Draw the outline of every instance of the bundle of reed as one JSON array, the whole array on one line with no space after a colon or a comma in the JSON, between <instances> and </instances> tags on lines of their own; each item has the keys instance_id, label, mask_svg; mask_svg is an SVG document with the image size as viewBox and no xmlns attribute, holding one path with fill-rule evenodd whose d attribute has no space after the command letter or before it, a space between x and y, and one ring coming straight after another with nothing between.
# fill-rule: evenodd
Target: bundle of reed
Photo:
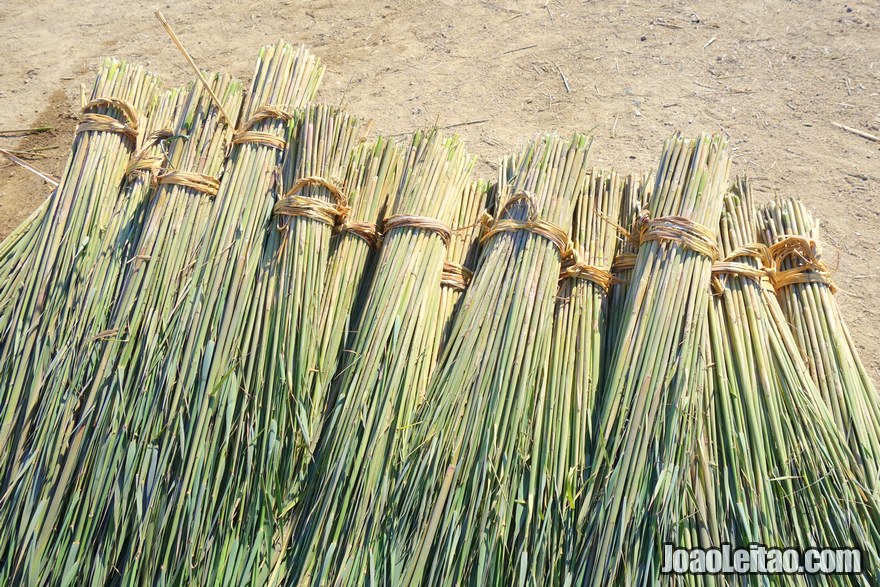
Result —
<instances>
[{"instance_id":1,"label":"bundle of reed","mask_svg":"<svg viewBox=\"0 0 880 587\"><path fill-rule=\"evenodd\" d=\"M834 296L835 290L827 267L822 260L819 244L819 226L802 203L794 199L782 198L765 206L761 211L760 237L769 248L773 270L770 276L783 310L807 363L811 377L816 382L836 424L846 437L864 469L867 483L876 492L880 486L880 398L859 356Z\"/></svg>"},{"instance_id":2,"label":"bundle of reed","mask_svg":"<svg viewBox=\"0 0 880 587\"><path fill-rule=\"evenodd\" d=\"M575 524L591 455L592 425L601 376L602 358L605 353L608 294L614 280L610 271L617 246L617 227L607 220L619 216L624 186L614 171L593 170L588 179L588 187L575 203L572 230L574 258L564 263L554 313L550 360L546 375L546 388L538 394L529 466L519 488L520 513L515 514L513 554L507 569L519 579L508 578L509 584L564 584L573 580L572 568L581 541Z\"/></svg>"},{"instance_id":3,"label":"bundle of reed","mask_svg":"<svg viewBox=\"0 0 880 587\"><path fill-rule=\"evenodd\" d=\"M753 543L793 545L800 548L856 546L862 550L869 578L877 574L878 501L866 488L866 477L835 423L815 384L811 381L772 290L763 282L766 251L756 243L755 217L747 182L740 178L725 199L719 241L721 261L714 266L715 295L709 309L710 335L715 378L714 407L716 432L717 476L714 499L717 506L718 539L742 547ZM824 577L827 585L854 585L849 576Z\"/></svg>"},{"instance_id":4,"label":"bundle of reed","mask_svg":"<svg viewBox=\"0 0 880 587\"><path fill-rule=\"evenodd\" d=\"M722 273L723 265L716 265L716 291L709 308L709 328L714 369L712 413L716 439L719 519L724 540L740 545L756 542L767 544L785 544L777 507L791 504L778 504L771 478L782 478L780 467L787 468L787 439L779 437L783 432L779 419L781 398L771 394L779 393L778 379L765 372L769 363L764 346L756 347L750 331L754 327L756 336L765 335L765 328L749 322L767 318L760 291L752 291L761 285L761 252L754 244L754 217L746 182L741 177L725 197L719 232L719 252L733 271Z\"/></svg>"},{"instance_id":5,"label":"bundle of reed","mask_svg":"<svg viewBox=\"0 0 880 587\"><path fill-rule=\"evenodd\" d=\"M234 536L234 548L249 556L248 544L258 544L260 556L255 567L263 575L253 577L255 581L266 582L265 572L272 569L275 577L283 571L287 553L286 540L293 537L283 531L297 503L303 476L311 460L326 414L311 409L322 408L326 413L333 376L351 335L356 331L364 291L369 282L381 236L377 228L377 222L400 179L402 163L400 150L393 142L380 138L369 144L361 144L351 156L341 184L351 209L345 216L338 218L330 248L330 257L322 293L309 295L319 305L317 323L314 315L300 316L312 332L286 336L301 344L314 345L314 354L307 357L314 362L311 368L297 367L304 379L296 384L282 380L274 384L275 394L267 392L263 381L248 381L254 388L255 401L247 417L256 426L271 426L257 443L258 453L252 468L243 478L254 487L249 498L244 498L240 509L253 513L242 517L240 530ZM264 345L255 335L253 359L258 366L271 363L272 346ZM266 477L266 467L270 467L268 480L255 485L249 481L255 475ZM278 404L283 404L289 413L286 423L279 415ZM283 343L278 348L290 348L291 343ZM307 421L302 417L306 412L313 420Z\"/></svg>"},{"instance_id":6,"label":"bundle of reed","mask_svg":"<svg viewBox=\"0 0 880 587\"><path fill-rule=\"evenodd\" d=\"M694 141L677 135L665 143L647 216L640 220L638 257L630 281L623 320L603 389L598 413L591 481L584 511L586 540L582 552L578 583L587 585L655 584L659 576L659 551L663 542L673 542L683 514L689 508L684 471L689 469L696 428L691 420L701 417L699 355L707 320L710 269L716 253L715 236L730 162L725 139L704 135Z\"/></svg>"},{"instance_id":7,"label":"bundle of reed","mask_svg":"<svg viewBox=\"0 0 880 587\"><path fill-rule=\"evenodd\" d=\"M290 188L279 192L274 203L258 198L259 212L225 235L220 231L207 248L190 319L182 322L174 338L184 343L179 361L165 364L169 381L176 372L180 374L172 390L183 398L179 403L194 415L185 424L186 441L178 455L163 456L160 465L169 467L174 479L166 507L168 523L158 541L164 551L159 563L164 579L176 582L211 582L246 571L248 557L260 562L249 570L262 580L276 554L274 538L286 508L298 492L299 470L324 406L315 406L309 394L317 357L322 299L333 228L347 215L348 197L338 183L364 129L360 120L333 107L310 104L290 126L281 181ZM252 197L231 194L227 206L231 220L257 207ZM215 542L238 551L232 556L210 546Z\"/></svg>"},{"instance_id":8,"label":"bundle of reed","mask_svg":"<svg viewBox=\"0 0 880 587\"><path fill-rule=\"evenodd\" d=\"M94 341L108 335L108 321L129 261L139 238L145 211L154 192L155 178L164 159L165 143L171 134L170 128L176 118L183 92L171 89L156 96L140 123L140 132L144 133L144 139L128 165L126 182L118 196L104 206L107 216L99 219L103 234L94 242L95 248L84 247L72 269L67 291L58 297L58 290L52 288L43 309L41 324L36 325L39 339L54 342L34 349L35 362L52 365L44 377L34 373L28 385L33 396L39 398L39 407L34 409L35 417L17 431L21 439L16 453L9 452L9 476L15 478L28 445L43 447L51 445L58 432L53 426L44 425L43 417L71 411L77 403L76 392L68 385L72 381L79 381L93 371L97 357Z\"/></svg>"},{"instance_id":9,"label":"bundle of reed","mask_svg":"<svg viewBox=\"0 0 880 587\"><path fill-rule=\"evenodd\" d=\"M67 319L64 305L71 288L76 286L81 264L88 263L100 245L104 224L112 211L121 187L129 157L139 143L140 114L154 97L160 80L139 67L115 60L107 60L100 69L88 103L83 107L83 114L61 182L42 217L19 269L12 276L18 281L4 286L12 300L0 319L0 404L4 407L0 426L0 446L5 446L4 457L19 453L18 448L8 449L10 443L20 444L25 431L14 432L18 426L26 426L38 399L30 382L40 380L50 366L51 353L43 352L56 346L55 329Z\"/></svg>"},{"instance_id":10,"label":"bundle of reed","mask_svg":"<svg viewBox=\"0 0 880 587\"><path fill-rule=\"evenodd\" d=\"M402 151L398 145L380 136L375 142L359 147L350 161L343 184L350 198L351 210L332 240L329 265L325 282L320 320L317 368L313 375L312 386L315 405L327 405L334 400L328 397L334 377L352 338L356 335L365 297L369 290L381 241L379 226L380 218L387 213L388 202L397 190L403 171ZM310 434L312 453L319 436L319 429Z\"/></svg>"},{"instance_id":11,"label":"bundle of reed","mask_svg":"<svg viewBox=\"0 0 880 587\"><path fill-rule=\"evenodd\" d=\"M119 553L136 539L135 522L151 503L157 480L149 474L156 451L155 441L164 428L178 426L161 418L166 406L163 385L142 381L165 350L165 328L174 316L199 241L209 227L208 216L232 130L205 87L193 85L176 123L168 149L167 171L158 175L158 187L150 203L135 255L130 261L109 322L111 335L92 342L100 356L97 366L70 387L81 395L80 405L47 414L39 426L56 430L51 446L33 447L40 464L41 476L26 475L27 483L15 490L21 501L16 508L23 521L17 543L15 572L54 582L63 576L105 578L123 570L133 561L121 560ZM226 111L237 112L242 96L241 84L225 75L213 76L211 86Z\"/></svg>"},{"instance_id":12,"label":"bundle of reed","mask_svg":"<svg viewBox=\"0 0 880 587\"><path fill-rule=\"evenodd\" d=\"M402 461L411 449L413 414L426 392L418 384L431 367L431 344L423 333L435 321L440 301L440 281L451 229L475 161L465 151L458 137L444 138L434 131L414 135L398 191L384 224L384 240L374 277L348 354L334 388L336 400L316 450L302 505L289 530L295 538L288 573L292 584L372 584L378 574L389 575L382 549L382 519Z\"/></svg>"},{"instance_id":13,"label":"bundle of reed","mask_svg":"<svg viewBox=\"0 0 880 587\"><path fill-rule=\"evenodd\" d=\"M435 348L432 354L435 361L441 355L450 333L453 321L463 295L471 281L479 258L480 248L481 214L487 208L490 184L481 178L471 183L464 195L454 226L448 249L447 259L444 263L441 279L440 308L437 314L436 331L434 336Z\"/></svg>"},{"instance_id":14,"label":"bundle of reed","mask_svg":"<svg viewBox=\"0 0 880 587\"><path fill-rule=\"evenodd\" d=\"M431 381L425 405L416 416L418 446L408 458L391 515L398 528L394 557L404 561L403 576L406 584L479 584L503 580L507 573L509 541L518 515L530 515L536 506L518 503L537 424L536 406L542 393L541 374L548 366L554 307L562 263L571 257L569 233L572 222L572 207L586 189L591 139L578 133L568 140L553 134L534 140L519 154L502 160L495 219L486 223L479 269L464 296L444 352Z\"/></svg>"},{"instance_id":15,"label":"bundle of reed","mask_svg":"<svg viewBox=\"0 0 880 587\"><path fill-rule=\"evenodd\" d=\"M308 51L282 42L262 48L240 128L230 136L231 122L218 133L229 138L226 170L203 220L205 227L182 270L179 289L173 299L174 311L163 324L159 352L151 353L151 360L124 385L149 391L132 400L128 411L138 416L129 426L132 436L121 435L116 451L128 450L126 458L137 467L149 466L153 473L145 489L144 503L138 512L121 512L122 524L131 537L114 556L118 569L141 582L165 581L178 582L215 570L212 559L220 549L203 552L204 542L229 529L215 524L235 496L225 491L223 484L237 480L225 471L236 471L236 461L245 457L239 444L237 452L219 451L215 434L230 434L228 417L235 404L244 328L241 324L248 318L255 277L270 216L283 181L281 167L288 140L298 131L300 117L290 112L312 98L324 69ZM238 113L240 102L230 103L219 90L224 112Z\"/></svg>"}]
</instances>

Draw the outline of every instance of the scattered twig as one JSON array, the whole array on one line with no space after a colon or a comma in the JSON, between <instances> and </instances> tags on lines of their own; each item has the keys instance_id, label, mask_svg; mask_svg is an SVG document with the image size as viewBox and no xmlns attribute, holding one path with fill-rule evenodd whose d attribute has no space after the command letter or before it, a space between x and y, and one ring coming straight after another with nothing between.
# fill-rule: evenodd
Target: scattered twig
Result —
<instances>
[{"instance_id":1,"label":"scattered twig","mask_svg":"<svg viewBox=\"0 0 880 587\"><path fill-rule=\"evenodd\" d=\"M458 123L437 127L435 127L439 130L444 130L448 129L481 124L486 122L490 119L479 119L481 120L476 120Z\"/></svg>"},{"instance_id":2,"label":"scattered twig","mask_svg":"<svg viewBox=\"0 0 880 587\"><path fill-rule=\"evenodd\" d=\"M215 93L199 68L184 47L182 43L176 35L170 25L158 9L155 14L171 39L187 61L196 74L198 78L214 101L217 108L229 125L233 126L235 122L228 114L223 107L222 103Z\"/></svg>"},{"instance_id":3,"label":"scattered twig","mask_svg":"<svg viewBox=\"0 0 880 587\"><path fill-rule=\"evenodd\" d=\"M867 132L834 122L832 122L833 125L839 128L863 138L871 141L880 143L880 138Z\"/></svg>"},{"instance_id":4,"label":"scattered twig","mask_svg":"<svg viewBox=\"0 0 880 587\"><path fill-rule=\"evenodd\" d=\"M537 44L534 44L530 45L505 51L501 54L508 54L533 48L537 47Z\"/></svg>"},{"instance_id":5,"label":"scattered twig","mask_svg":"<svg viewBox=\"0 0 880 587\"><path fill-rule=\"evenodd\" d=\"M32 157L30 156L46 157L41 152L51 150L59 148L57 146L47 146L45 147L40 147L31 149L19 150L7 150L8 152L21 157Z\"/></svg>"},{"instance_id":6,"label":"scattered twig","mask_svg":"<svg viewBox=\"0 0 880 587\"><path fill-rule=\"evenodd\" d=\"M45 182L54 187L58 187L59 183L60 183L58 179L37 169L10 152L0 148L0 154L8 159L12 162L35 174L45 181Z\"/></svg>"},{"instance_id":7,"label":"scattered twig","mask_svg":"<svg viewBox=\"0 0 880 587\"><path fill-rule=\"evenodd\" d=\"M706 44L704 44L703 49L705 49L707 48L717 40L717 39L718 38L713 36L712 38L708 40Z\"/></svg>"},{"instance_id":8,"label":"scattered twig","mask_svg":"<svg viewBox=\"0 0 880 587\"><path fill-rule=\"evenodd\" d=\"M22 129L18 129L0 130L0 135L13 135L34 134L52 131L54 130L54 127L46 126L29 128Z\"/></svg>"},{"instance_id":9,"label":"scattered twig","mask_svg":"<svg viewBox=\"0 0 880 587\"><path fill-rule=\"evenodd\" d=\"M564 73L558 65L557 64L557 69L561 77L566 90L569 94L571 93L571 89L568 81Z\"/></svg>"},{"instance_id":10,"label":"scattered twig","mask_svg":"<svg viewBox=\"0 0 880 587\"><path fill-rule=\"evenodd\" d=\"M653 21L653 24L661 26L672 29L681 29L684 28L680 25L671 23L667 23L664 19L658 18Z\"/></svg>"}]
</instances>

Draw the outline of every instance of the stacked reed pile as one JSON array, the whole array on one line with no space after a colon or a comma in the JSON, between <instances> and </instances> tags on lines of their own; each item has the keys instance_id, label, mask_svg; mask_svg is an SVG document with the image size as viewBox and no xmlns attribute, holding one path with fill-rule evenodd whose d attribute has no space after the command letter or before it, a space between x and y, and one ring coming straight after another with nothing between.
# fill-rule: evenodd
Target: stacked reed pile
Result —
<instances>
[{"instance_id":1,"label":"stacked reed pile","mask_svg":"<svg viewBox=\"0 0 880 587\"><path fill-rule=\"evenodd\" d=\"M849 441L851 449L858 457L869 487L876 492L880 486L880 396L861 362L834 296L836 290L827 267L821 258L818 225L801 202L793 199L780 199L762 208L759 230L762 241L768 246L773 270L770 277L789 325L805 358L811 376L817 385L839 428Z\"/></svg>"},{"instance_id":2,"label":"stacked reed pile","mask_svg":"<svg viewBox=\"0 0 880 587\"><path fill-rule=\"evenodd\" d=\"M362 121L337 108L312 104L324 70L312 55L282 42L262 49L244 109L241 83L223 75L204 75L186 89L162 91L156 77L114 60L102 66L61 183L45 204L0 246L0 560L0 583L343 584L727 584L727 577L660 577L661 546L733 545L856 546L867 570L856 577L773 577L772 584L872 584L880 581L880 513L877 494L880 403L839 313L811 217L797 201L781 200L761 211L758 246L748 185L742 180L722 199L729 165L725 140L715 137L667 140L655 181L588 170L589 138L545 136L502 162L497 188L469 178L474 162L457 139L417 132L406 156L389 140L365 141ZM480 214L491 190L495 216Z\"/></svg>"},{"instance_id":3,"label":"stacked reed pile","mask_svg":"<svg viewBox=\"0 0 880 587\"><path fill-rule=\"evenodd\" d=\"M405 464L399 494L389 514L397 533L392 535L394 559L401 561L404 581L409 584L482 582L506 575L508 531L517 512L517 490L525 472L535 420L535 403L542 369L546 368L549 356L554 302L562 263L572 255L567 235L572 224L572 206L587 189L587 168L591 140L580 134L566 140L553 134L530 143L519 155L506 158L501 164L495 218L486 222L480 264L455 317L449 340L429 386L426 403L415 419L418 442Z\"/></svg>"},{"instance_id":4,"label":"stacked reed pile","mask_svg":"<svg viewBox=\"0 0 880 587\"><path fill-rule=\"evenodd\" d=\"M387 501L393 491L401 462L412 449L413 413L424 398L425 389L419 385L433 366L431 351L434 341L424 333L434 325L440 305L440 281L451 232L474 162L456 137L444 139L436 132L414 135L398 190L384 223L384 242L358 326L335 387L335 404L318 445L308 487L297 516L290 526L292 552L287 571L292 584L360 584L394 574L381 541Z\"/></svg>"}]
</instances>

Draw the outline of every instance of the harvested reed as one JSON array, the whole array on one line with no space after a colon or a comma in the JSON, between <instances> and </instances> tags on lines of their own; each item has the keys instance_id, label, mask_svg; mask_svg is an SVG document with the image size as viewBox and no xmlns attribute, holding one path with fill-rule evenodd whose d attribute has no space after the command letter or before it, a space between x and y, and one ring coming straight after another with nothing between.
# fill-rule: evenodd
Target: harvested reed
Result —
<instances>
[{"instance_id":1,"label":"harvested reed","mask_svg":"<svg viewBox=\"0 0 880 587\"><path fill-rule=\"evenodd\" d=\"M296 538L288 571L290 582L300 585L334 583L356 585L390 573L382 553L382 521L401 461L411 450L412 415L424 396L425 390L417 384L432 367L431 344L424 332L436 319L440 301L440 282L450 225L456 217L475 160L468 156L457 137L445 139L435 132L415 134L403 176L388 218L380 258L350 351L336 386L336 403L317 448L309 486L300 513L290 530Z\"/></svg>"},{"instance_id":2,"label":"harvested reed","mask_svg":"<svg viewBox=\"0 0 880 587\"><path fill-rule=\"evenodd\" d=\"M725 198L725 209L721 220L719 246L722 261L713 268L716 294L709 309L711 344L715 377L714 419L718 469L714 490L717 507L718 539L742 547L753 543L793 545L800 548L858 546L862 551L870 574L876 572L878 503L865 489L865 479L814 383L810 380L776 300L764 277L765 252L756 244L755 217L747 182L741 178ZM827 576L824 584L852 585L850 577ZM782 578L793 584L804 584L803 577Z\"/></svg>"},{"instance_id":3,"label":"harvested reed","mask_svg":"<svg viewBox=\"0 0 880 587\"><path fill-rule=\"evenodd\" d=\"M200 187L169 181L161 174L155 196L151 199L135 256L130 261L109 322L112 335L91 342L100 348L101 361L77 382L82 396L80 405L49 416L42 425L62 431L53 439L53 446L35 447L48 474L38 482L39 508L32 508L33 490L21 491L27 531L16 556L28 555L28 569L16 569L35 577L109 577L128 570L127 564L136 564L137 559L121 559L123 551L137 541L137 526L151 504L158 479L147 473L155 463L157 434L168 424L162 417L167 406L162 385L148 380L157 359L165 353L165 328L178 309L178 299L203 232L208 229L208 215L213 197ZM193 86L180 114L168 150L167 167L174 171L210 177L219 176L231 131L218 118L217 109L201 86ZM241 97L241 84L225 76L213 77L214 88L230 110L237 111Z\"/></svg>"},{"instance_id":4,"label":"harvested reed","mask_svg":"<svg viewBox=\"0 0 880 587\"><path fill-rule=\"evenodd\" d=\"M689 470L696 426L691 423L701 415L700 358L708 305L710 268L715 253L714 232L718 222L729 166L726 140L706 135L692 141L677 135L665 143L649 208L650 217L639 231L640 245L628 292L623 320L604 387L595 440L591 489L585 501L583 559L577 583L586 585L653 584L659 579L659 552L664 542L673 542L684 511L688 511L686 482L678 472Z\"/></svg>"},{"instance_id":5,"label":"harvested reed","mask_svg":"<svg viewBox=\"0 0 880 587\"><path fill-rule=\"evenodd\" d=\"M479 584L503 579L511 562L507 550L518 515L535 511L535 504L520 505L518 493L532 448L541 376L548 365L555 299L562 262L571 255L567 235L572 223L572 207L586 189L591 139L578 133L567 140L553 134L533 141L518 155L502 160L495 220L487 225L479 268L462 301L445 350L432 379L426 403L416 418L419 443L407 461L391 517L400 530L394 537L394 558L404 562L403 575L405 584Z\"/></svg>"},{"instance_id":6,"label":"harvested reed","mask_svg":"<svg viewBox=\"0 0 880 587\"><path fill-rule=\"evenodd\" d=\"M478 262L480 251L481 214L487 208L490 191L490 185L484 180L480 179L472 182L465 193L455 222L441 279L440 308L437 314L434 361L440 356L449 336L455 315L459 307L463 295L472 280Z\"/></svg>"},{"instance_id":7,"label":"harvested reed","mask_svg":"<svg viewBox=\"0 0 880 587\"><path fill-rule=\"evenodd\" d=\"M15 297L12 293L23 278L20 274L28 265L28 254L36 248L36 240L39 236L41 223L51 203L57 196L55 189L47 198L18 226L0 243L0 323L4 323L8 320L9 312L8 307L16 301Z\"/></svg>"},{"instance_id":8,"label":"harvested reed","mask_svg":"<svg viewBox=\"0 0 880 587\"><path fill-rule=\"evenodd\" d=\"M167 423L156 435L155 446L136 458L150 459L156 477L155 496L136 523L137 539L128 546L128 558L140 553L128 573L142 582L215 582L218 576L253 573L265 575L266 569L246 568L240 554L227 551L237 531L232 525L241 495L235 490L253 481L243 438L253 433L244 421L231 419L236 410L243 410L250 398L239 390L253 305L254 285L268 229L273 226L272 209L291 175L280 168L290 150L283 148L301 131L301 116L292 111L312 99L323 69L309 52L282 42L261 49L249 98L243 110L238 130L232 135L229 163L208 214L206 231L187 268L192 270L176 302L177 312L164 331L164 351L141 385L152 392L145 405L153 420ZM226 104L226 112L238 113L238 104Z\"/></svg>"},{"instance_id":9,"label":"harvested reed","mask_svg":"<svg viewBox=\"0 0 880 587\"><path fill-rule=\"evenodd\" d=\"M43 516L45 503L40 500L39 489L56 466L58 456L65 446L66 422L58 422L53 411L61 402L63 412L69 413L79 397L67 380L62 387L48 388L45 381L61 370L55 361L74 347L69 331L87 326L78 304L82 301L83 283L102 254L105 240L124 239L129 227L116 221L120 212L120 193L129 157L143 141L143 133L148 124L142 115L158 90L158 79L136 66L109 59L102 66L83 115L61 182L23 244L6 292L15 298L4 310L1 365L3 382L2 453L3 496L0 520L21 531L2 535L0 550L9 563L3 567L4 576L28 577L30 572L43 572L40 548L30 555L30 568L24 568L20 545L35 538L32 516ZM40 446L36 437L49 439ZM118 272L107 277L111 282Z\"/></svg>"},{"instance_id":10,"label":"harvested reed","mask_svg":"<svg viewBox=\"0 0 880 587\"><path fill-rule=\"evenodd\" d=\"M0 404L4 406L0 429L0 446L8 447L3 456L12 457L21 453L33 412L39 400L36 383L44 377L58 343L55 339L58 327L66 323L70 313L67 297L76 284L83 266L88 266L101 242L100 237L117 201L129 156L139 143L139 112L145 110L157 91L158 79L136 66L114 60L107 60L100 70L75 138L63 178L39 224L39 228L20 270L14 273L19 282L4 286L14 300L0 318ZM7 483L8 463L2 462L2 474Z\"/></svg>"},{"instance_id":11,"label":"harvested reed","mask_svg":"<svg viewBox=\"0 0 880 587\"><path fill-rule=\"evenodd\" d=\"M619 223L620 241L611 269L614 279L609 294L609 314L607 322L608 341L605 345L605 367L603 373L608 370L617 343L616 339L624 320L625 303L631 278L639 247L636 224L642 210L650 198L653 187L653 174L648 173L643 176L628 175L624 183L619 218L608 221Z\"/></svg>"},{"instance_id":12,"label":"harvested reed","mask_svg":"<svg viewBox=\"0 0 880 587\"><path fill-rule=\"evenodd\" d=\"M573 580L573 568L581 542L576 522L592 453L593 423L605 351L609 291L612 286L611 267L617 245L617 227L607 220L619 217L624 186L614 171L593 170L588 179L588 186L575 203L572 236L577 259L564 263L554 313L550 360L546 375L546 390L537 396L536 416L528 468L519 489L522 512L514 516L515 531L509 568L516 577L506 578L507 584L562 585Z\"/></svg>"},{"instance_id":13,"label":"harvested reed","mask_svg":"<svg viewBox=\"0 0 880 587\"><path fill-rule=\"evenodd\" d=\"M101 347L94 342L113 335L108 322L130 260L139 239L145 212L155 191L155 179L165 158L166 143L172 132L171 127L177 116L185 92L172 90L158 95L146 112L146 120L141 119L140 130L147 137L133 154L127 169L124 187L115 199L106 205L108 215L100 220L103 232L93 251L83 250L64 299L50 315L57 316L57 321L51 324L55 345L42 351L53 366L44 378L32 381L32 385L40 387L41 403L31 443L38 447L50 447L59 430L43 420L44 415L57 424L57 414L65 414L64 419L68 421L78 399L75 394L93 372Z\"/></svg>"},{"instance_id":14,"label":"harvested reed","mask_svg":"<svg viewBox=\"0 0 880 587\"><path fill-rule=\"evenodd\" d=\"M363 130L361 121L333 107L309 105L289 128L288 146L282 171L283 185L273 205L257 218L258 237L253 252L243 246L236 262L227 271L210 263L205 282L216 284L204 294L210 300L210 290L230 291L230 295L206 305L206 310L193 314L188 344L212 353L211 359L192 371L189 386L194 386L193 403L200 408L190 427L190 448L180 466L182 478L179 504L174 505L175 535L168 538L167 561L175 561L181 550L195 570L220 532L224 548L237 548L229 557L216 558L197 582L212 582L225 575L263 583L279 555L276 538L299 491L300 472L325 406L314 402L312 383L318 364L317 349L324 288L333 228L349 204L340 182ZM214 527L216 518L227 520L228 530ZM309 214L327 209L334 211L318 218ZM203 504L199 492L212 496ZM254 575L250 578L238 576L246 570ZM248 558L257 562L249 571ZM215 250L226 250L221 241Z\"/></svg>"},{"instance_id":15,"label":"harvested reed","mask_svg":"<svg viewBox=\"0 0 880 587\"><path fill-rule=\"evenodd\" d=\"M819 227L802 203L793 199L779 199L761 209L760 238L770 249L774 270L770 276L783 310L807 363L810 375L816 383L838 426L845 436L864 469L866 481L876 493L880 487L880 397L859 357L834 296L835 289L828 270L822 260L819 245Z\"/></svg>"},{"instance_id":16,"label":"harvested reed","mask_svg":"<svg viewBox=\"0 0 880 587\"><path fill-rule=\"evenodd\" d=\"M331 254L324 287L322 310L320 319L317 370L314 374L312 396L316 405L326 405L334 400L328 397L334 377L352 338L356 335L365 297L372 281L381 240L379 225L382 216L388 213L388 201L397 190L403 171L402 151L396 144L380 137L375 142L359 147L349 163L343 183L349 195L351 210L347 219L338 228L331 242ZM319 429L311 433L310 453L314 451Z\"/></svg>"}]
</instances>

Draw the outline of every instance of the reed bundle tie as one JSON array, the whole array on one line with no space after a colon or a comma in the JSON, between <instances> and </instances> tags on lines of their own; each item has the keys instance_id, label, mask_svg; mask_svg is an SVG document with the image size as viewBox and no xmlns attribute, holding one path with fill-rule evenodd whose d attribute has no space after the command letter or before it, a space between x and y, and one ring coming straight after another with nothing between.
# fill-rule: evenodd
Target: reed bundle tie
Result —
<instances>
[{"instance_id":1,"label":"reed bundle tie","mask_svg":"<svg viewBox=\"0 0 880 587\"><path fill-rule=\"evenodd\" d=\"M377 226L373 223L356 221L352 220L347 216L341 220L336 227L336 231L341 234L345 233L349 233L363 240L372 248L377 248L381 245L382 237L378 230Z\"/></svg>"},{"instance_id":2,"label":"reed bundle tie","mask_svg":"<svg viewBox=\"0 0 880 587\"><path fill-rule=\"evenodd\" d=\"M395 214L384 219L383 224L383 235L387 235L392 229L397 228L408 227L425 230L436 234L442 241L447 248L449 246L452 234L451 228L439 220L423 216L404 214Z\"/></svg>"},{"instance_id":3,"label":"reed bundle tie","mask_svg":"<svg viewBox=\"0 0 880 587\"><path fill-rule=\"evenodd\" d=\"M637 219L634 231L639 244L651 241L666 241L675 243L714 260L719 256L714 233L706 227L687 218L678 216L664 216L651 219L644 213Z\"/></svg>"},{"instance_id":4,"label":"reed bundle tie","mask_svg":"<svg viewBox=\"0 0 880 587\"><path fill-rule=\"evenodd\" d=\"M82 109L82 119L76 130L77 134L90 131L103 132L110 132L122 134L136 144L138 139L138 117L137 110L128 102L119 98L99 98L86 103ZM125 119L124 123L110 115L92 112L92 110L102 107L110 107L120 111Z\"/></svg>"},{"instance_id":5,"label":"reed bundle tie","mask_svg":"<svg viewBox=\"0 0 880 587\"><path fill-rule=\"evenodd\" d=\"M714 263L711 270L712 280L712 286L716 293L720 294L724 292L723 275L734 275L755 281L759 284L763 284L768 274L768 268L771 262L767 246L757 243L751 243L737 248L729 255L723 259ZM759 267L735 259L750 258L757 260L760 265Z\"/></svg>"},{"instance_id":6,"label":"reed bundle tie","mask_svg":"<svg viewBox=\"0 0 880 587\"><path fill-rule=\"evenodd\" d=\"M620 273L627 270L632 270L635 266L637 258L637 253L621 253L614 257L611 267L611 273Z\"/></svg>"},{"instance_id":7,"label":"reed bundle tie","mask_svg":"<svg viewBox=\"0 0 880 587\"><path fill-rule=\"evenodd\" d=\"M626 230L616 225L618 229L634 248L638 249L643 243L651 241L666 241L679 244L693 251L708 257L713 260L717 259L718 251L713 232L698 223L680 216L665 216L652 219L645 210L638 216L631 231ZM619 253L612 261L611 270L612 274L634 269L639 255L635 252ZM615 279L614 283L627 283L627 280Z\"/></svg>"},{"instance_id":8,"label":"reed bundle tie","mask_svg":"<svg viewBox=\"0 0 880 587\"><path fill-rule=\"evenodd\" d=\"M254 126L263 121L270 120L279 120L283 122L287 122L293 118L293 114L285 111L277 106L265 105L259 108L233 135L232 144L244 144L248 143L265 145L276 149L283 150L286 146L286 140L270 132L258 131L252 130Z\"/></svg>"},{"instance_id":9,"label":"reed bundle tie","mask_svg":"<svg viewBox=\"0 0 880 587\"><path fill-rule=\"evenodd\" d=\"M350 211L346 195L336 183L318 176L308 176L298 179L282 199L277 202L273 209L273 214L279 217L306 217L335 227L345 221ZM325 189L337 200L335 205L320 199L300 195L301 190L309 186L317 186ZM278 230L287 228L280 224L279 218Z\"/></svg>"},{"instance_id":10,"label":"reed bundle tie","mask_svg":"<svg viewBox=\"0 0 880 587\"><path fill-rule=\"evenodd\" d=\"M769 256L771 260L767 273L771 284L776 291L791 285L805 283L822 283L828 286L832 293L836 293L837 289L831 278L829 267L819 258L818 244L813 240L799 236L781 236L779 241L769 247ZM783 263L788 258L800 264L790 269L779 270Z\"/></svg>"},{"instance_id":11,"label":"reed bundle tie","mask_svg":"<svg viewBox=\"0 0 880 587\"><path fill-rule=\"evenodd\" d=\"M614 284L620 282L611 272L606 270L576 259L575 255L571 258L563 263L559 279L561 280L569 278L588 281L597 285L607 292Z\"/></svg>"},{"instance_id":12,"label":"reed bundle tie","mask_svg":"<svg viewBox=\"0 0 880 587\"><path fill-rule=\"evenodd\" d=\"M220 183L218 179L201 173L174 170L163 173L156 176L157 184L173 184L187 187L205 194L211 197L215 197L219 190Z\"/></svg>"},{"instance_id":13,"label":"reed bundle tie","mask_svg":"<svg viewBox=\"0 0 880 587\"><path fill-rule=\"evenodd\" d=\"M560 227L552 223L539 218L539 211L534 195L526 191L520 191L510 197L494 218L487 212L483 213L480 242L484 243L494 236L503 232L510 232L524 230L540 236L551 242L558 250L562 259L567 259L572 256L573 252L571 241L567 233ZM509 211L510 207L520 201L526 202L528 213L526 220L519 220L511 218L500 218L504 213Z\"/></svg>"},{"instance_id":14,"label":"reed bundle tie","mask_svg":"<svg viewBox=\"0 0 880 587\"><path fill-rule=\"evenodd\" d=\"M460 292L465 290L472 280L473 272L462 265L451 261L444 261L441 277L441 286L445 286Z\"/></svg>"},{"instance_id":15,"label":"reed bundle tie","mask_svg":"<svg viewBox=\"0 0 880 587\"><path fill-rule=\"evenodd\" d=\"M164 155L155 155L148 150L174 135L172 129L160 129L152 133L146 137L143 144L139 150L134 153L127 166L125 172L125 177L129 177L140 174L157 174L161 168L165 159Z\"/></svg>"}]
</instances>

